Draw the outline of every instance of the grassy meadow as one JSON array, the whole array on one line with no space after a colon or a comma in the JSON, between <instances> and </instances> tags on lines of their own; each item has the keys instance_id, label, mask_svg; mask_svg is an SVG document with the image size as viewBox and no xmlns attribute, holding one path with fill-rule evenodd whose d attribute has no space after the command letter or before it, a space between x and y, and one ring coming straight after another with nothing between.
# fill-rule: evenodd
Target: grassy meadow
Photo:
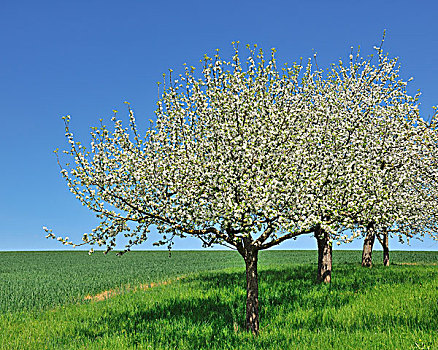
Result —
<instances>
[{"instance_id":1,"label":"grassy meadow","mask_svg":"<svg viewBox=\"0 0 438 350\"><path fill-rule=\"evenodd\" d=\"M438 349L438 252L391 252L392 265L386 268L381 265L381 252L377 251L373 254L375 265L371 270L360 267L361 251L334 251L333 281L329 286L316 283L316 251L262 251L259 260L260 335L256 338L244 331L246 290L243 259L236 253L229 251L174 251L170 259L166 251L132 252L121 257L96 253L90 256L85 252L0 252L0 349L321 349Z\"/></svg>"}]
</instances>

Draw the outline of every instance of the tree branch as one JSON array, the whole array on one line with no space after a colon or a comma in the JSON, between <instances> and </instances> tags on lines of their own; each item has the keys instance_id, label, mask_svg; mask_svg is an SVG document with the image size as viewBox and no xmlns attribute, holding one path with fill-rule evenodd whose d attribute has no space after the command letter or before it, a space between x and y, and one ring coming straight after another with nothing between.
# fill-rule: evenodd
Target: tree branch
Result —
<instances>
[{"instance_id":1,"label":"tree branch","mask_svg":"<svg viewBox=\"0 0 438 350\"><path fill-rule=\"evenodd\" d=\"M293 232L286 235L284 235L276 239L262 245L258 246L258 250L263 250L279 244L284 241L288 239L296 237L303 234L313 233L316 229L314 227L310 228L310 229L297 232Z\"/></svg>"}]
</instances>

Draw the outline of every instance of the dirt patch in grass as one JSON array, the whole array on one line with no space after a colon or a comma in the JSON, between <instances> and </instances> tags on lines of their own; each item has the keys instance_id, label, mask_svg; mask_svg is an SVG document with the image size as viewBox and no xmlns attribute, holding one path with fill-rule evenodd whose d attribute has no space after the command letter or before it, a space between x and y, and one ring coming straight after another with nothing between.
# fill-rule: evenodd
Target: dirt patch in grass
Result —
<instances>
[{"instance_id":1,"label":"dirt patch in grass","mask_svg":"<svg viewBox=\"0 0 438 350\"><path fill-rule=\"evenodd\" d=\"M438 264L438 263L426 263L420 262L422 263L412 262L402 262L400 263L396 263L393 265L402 265L415 266L420 265L437 266Z\"/></svg>"},{"instance_id":2,"label":"dirt patch in grass","mask_svg":"<svg viewBox=\"0 0 438 350\"><path fill-rule=\"evenodd\" d=\"M95 295L88 295L84 297L84 300L95 302L103 301L112 297L128 292L133 292L139 290L145 290L156 287L170 284L173 282L180 280L184 278L184 276L180 276L171 280L167 280L159 282L152 282L148 284L141 284L137 286L132 287L128 285L124 288L106 290L102 292Z\"/></svg>"}]
</instances>

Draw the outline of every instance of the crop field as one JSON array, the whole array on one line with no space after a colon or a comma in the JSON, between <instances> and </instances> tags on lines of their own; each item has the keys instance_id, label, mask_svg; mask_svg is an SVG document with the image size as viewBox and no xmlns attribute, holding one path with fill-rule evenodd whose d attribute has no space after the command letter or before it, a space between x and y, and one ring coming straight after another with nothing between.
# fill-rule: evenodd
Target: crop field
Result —
<instances>
[{"instance_id":1,"label":"crop field","mask_svg":"<svg viewBox=\"0 0 438 350\"><path fill-rule=\"evenodd\" d=\"M382 252L376 251L373 255L375 266L370 269L360 267L361 251L333 251L333 281L329 286L316 283L316 251L261 251L259 262L260 334L256 337L244 332L246 291L243 259L233 251L174 251L170 258L167 252L160 251L132 252L121 257L110 254L106 256L97 252L90 256L85 252L0 252L0 349L321 349L438 349L438 252L391 252L391 267L382 267Z\"/></svg>"}]
</instances>

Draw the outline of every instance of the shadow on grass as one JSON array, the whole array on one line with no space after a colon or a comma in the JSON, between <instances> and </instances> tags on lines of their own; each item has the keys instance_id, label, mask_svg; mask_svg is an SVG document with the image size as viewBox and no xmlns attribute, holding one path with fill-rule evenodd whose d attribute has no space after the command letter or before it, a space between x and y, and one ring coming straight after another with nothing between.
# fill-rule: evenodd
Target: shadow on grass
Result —
<instances>
[{"instance_id":1,"label":"shadow on grass","mask_svg":"<svg viewBox=\"0 0 438 350\"><path fill-rule=\"evenodd\" d=\"M223 347L224 338L231 343L226 346L234 347L242 338L245 314L245 271L239 272L210 272L187 278L178 282L173 288L185 290L185 294L178 294L156 301L153 307L142 305L141 301L128 311L124 309L109 308L97 322L77 329L75 334L91 339L123 333L128 334L130 343L134 346L145 340L157 346L165 342L171 347L178 347L182 338L195 348ZM421 270L414 276L407 275L407 269L398 267L365 269L355 265L343 265L335 267L333 282L329 285L319 284L316 280L316 268L312 266L299 266L262 269L259 273L259 290L261 329L272 322L278 322L278 314L291 315L298 309L307 312L306 316L293 323L287 323L288 330L306 329L311 330L337 327L323 316L323 310L329 308L335 311L353 302L358 293L363 293L377 285L381 287L386 285L403 284L417 284L419 279L434 277L426 272L421 277ZM392 322L403 324L407 321L394 315ZM354 328L373 327L373 321L369 325L361 323ZM430 323L422 325L428 329Z\"/></svg>"}]
</instances>

